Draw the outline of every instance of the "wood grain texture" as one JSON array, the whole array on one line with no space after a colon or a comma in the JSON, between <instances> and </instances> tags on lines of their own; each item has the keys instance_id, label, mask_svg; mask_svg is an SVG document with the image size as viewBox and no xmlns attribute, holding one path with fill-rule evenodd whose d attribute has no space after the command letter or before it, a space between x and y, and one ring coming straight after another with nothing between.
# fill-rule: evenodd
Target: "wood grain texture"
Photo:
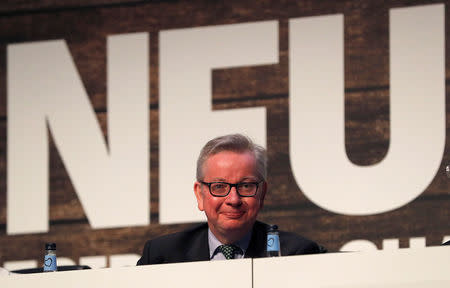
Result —
<instances>
[{"instance_id":1,"label":"wood grain texture","mask_svg":"<svg viewBox=\"0 0 450 288\"><path fill-rule=\"evenodd\" d=\"M345 144L349 160L358 165L372 165L381 161L388 151L390 138L389 113L389 9L423 4L444 3L447 16L450 1L333 1L293 0L271 1L212 1L208 0L152 1L103 0L87 1L64 0L60 1L44 0L36 1L5 2L0 7L0 267L4 261L34 259L41 261L43 244L50 239L58 243L58 255L78 260L81 256L108 255L127 253L140 253L145 240L186 228L190 225L158 225L159 199L159 31L172 29L271 20L279 21L279 64L214 70L212 74L212 103L215 110L249 107L265 107L267 112L267 140L269 160L269 192L260 220L278 224L282 229L298 233L315 240L334 252L351 239L368 239L382 249L382 239L399 238L401 247L408 247L408 239L412 237L426 237L428 245L439 245L443 236L449 235L450 187L444 172L444 166L450 162L450 142L447 136L443 160L435 177L424 193L404 207L382 214L366 216L348 216L331 213L312 203L300 190L292 173L289 152L289 76L288 71L289 19L339 13L344 15L345 47ZM107 35L148 32L150 36L150 92L149 99L150 127L150 146L151 226L93 230L89 224L53 141L49 139L50 155L50 233L6 236L6 208L7 84L6 49L9 44L56 39L64 39L67 44L106 139L107 139L106 43ZM446 113L447 135L450 130L449 57L446 57ZM446 21L446 54L450 56L448 15Z\"/></svg>"}]
</instances>

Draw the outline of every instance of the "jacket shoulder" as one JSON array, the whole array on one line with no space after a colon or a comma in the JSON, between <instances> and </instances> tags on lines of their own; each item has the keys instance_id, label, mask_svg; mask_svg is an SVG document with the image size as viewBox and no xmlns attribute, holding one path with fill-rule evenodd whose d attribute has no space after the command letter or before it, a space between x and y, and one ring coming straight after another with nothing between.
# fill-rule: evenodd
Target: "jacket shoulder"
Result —
<instances>
[{"instance_id":1,"label":"jacket shoulder","mask_svg":"<svg viewBox=\"0 0 450 288\"><path fill-rule=\"evenodd\" d=\"M142 265L193 261L204 260L200 256L204 255L203 250L208 250L208 247L203 247L205 243L207 244L207 223L202 223L186 230L180 232L169 234L146 241L141 258L138 260L137 265Z\"/></svg>"},{"instance_id":2,"label":"jacket shoulder","mask_svg":"<svg viewBox=\"0 0 450 288\"><path fill-rule=\"evenodd\" d=\"M282 256L294 255L311 254L322 253L326 252L326 249L320 246L315 242L309 239L294 233L285 231L279 230L280 245L281 251ZM267 231L271 225L261 222L255 222L255 227L260 231L265 231L265 235L267 235Z\"/></svg>"},{"instance_id":3,"label":"jacket shoulder","mask_svg":"<svg viewBox=\"0 0 450 288\"><path fill-rule=\"evenodd\" d=\"M323 253L327 251L315 242L309 239L291 232L280 231L280 239L281 253L283 256L292 255L314 254L319 253Z\"/></svg>"}]
</instances>

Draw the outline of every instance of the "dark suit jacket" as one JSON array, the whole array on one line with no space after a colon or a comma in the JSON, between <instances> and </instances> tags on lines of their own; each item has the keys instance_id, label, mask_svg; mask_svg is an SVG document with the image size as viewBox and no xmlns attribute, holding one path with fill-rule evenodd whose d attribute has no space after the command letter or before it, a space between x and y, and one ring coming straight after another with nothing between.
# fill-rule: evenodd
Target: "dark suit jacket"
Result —
<instances>
[{"instance_id":1,"label":"dark suit jacket","mask_svg":"<svg viewBox=\"0 0 450 288\"><path fill-rule=\"evenodd\" d=\"M138 260L137 265L200 261L205 261L210 260L208 238L208 226L206 222L190 229L180 232L163 236L146 242L141 258ZM317 245L316 243L292 233L279 231L281 252L281 256L320 253L326 252L323 248ZM256 221L253 228L252 237L250 241L249 246L245 254L245 258L258 258L266 256L266 244L268 225L262 222Z\"/></svg>"}]
</instances>

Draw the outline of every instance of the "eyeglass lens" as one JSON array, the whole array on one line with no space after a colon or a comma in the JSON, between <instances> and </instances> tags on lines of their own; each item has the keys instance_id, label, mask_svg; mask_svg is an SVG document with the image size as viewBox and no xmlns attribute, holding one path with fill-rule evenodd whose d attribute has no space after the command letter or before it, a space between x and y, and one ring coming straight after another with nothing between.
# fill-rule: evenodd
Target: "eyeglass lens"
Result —
<instances>
[{"instance_id":1,"label":"eyeglass lens","mask_svg":"<svg viewBox=\"0 0 450 288\"><path fill-rule=\"evenodd\" d=\"M243 182L245 183L238 183L236 186L238 193L245 196L246 195L251 195L255 194L258 184L256 183L247 183ZM228 194L231 189L231 185L227 183L212 183L210 187L212 193L216 195L224 195Z\"/></svg>"}]
</instances>

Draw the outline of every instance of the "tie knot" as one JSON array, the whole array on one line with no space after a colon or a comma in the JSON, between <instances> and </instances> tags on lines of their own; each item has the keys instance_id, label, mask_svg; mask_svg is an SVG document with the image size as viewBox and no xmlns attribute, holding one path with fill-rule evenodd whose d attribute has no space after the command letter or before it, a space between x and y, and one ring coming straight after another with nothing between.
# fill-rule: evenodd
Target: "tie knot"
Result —
<instances>
[{"instance_id":1,"label":"tie knot","mask_svg":"<svg viewBox=\"0 0 450 288\"><path fill-rule=\"evenodd\" d=\"M241 253L242 250L238 246L231 244L228 245L221 245L217 247L218 251L219 251L224 255L227 260L229 259L233 259L236 252Z\"/></svg>"}]
</instances>

